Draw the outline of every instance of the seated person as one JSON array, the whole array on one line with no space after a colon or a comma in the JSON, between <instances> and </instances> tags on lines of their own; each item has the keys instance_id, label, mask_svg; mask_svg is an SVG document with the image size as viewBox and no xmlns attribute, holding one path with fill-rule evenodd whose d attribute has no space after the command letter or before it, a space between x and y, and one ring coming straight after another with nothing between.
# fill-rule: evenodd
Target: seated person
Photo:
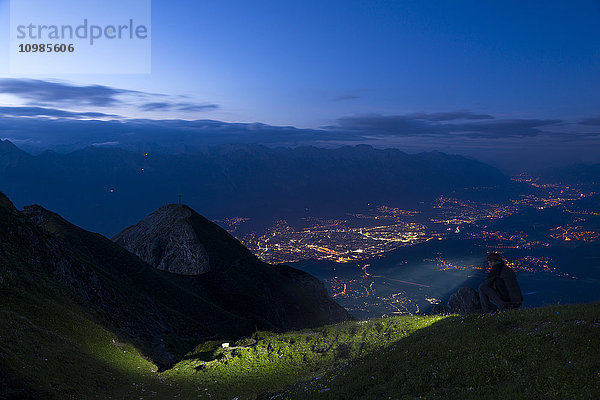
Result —
<instances>
[{"instance_id":1,"label":"seated person","mask_svg":"<svg viewBox=\"0 0 600 400\"><path fill-rule=\"evenodd\" d=\"M494 303L501 309L519 308L524 300L518 283L514 271L507 266L498 253L492 253L487 256L487 261L491 269L484 283L479 286L479 294L483 312L489 312L491 308L490 300Z\"/></svg>"}]
</instances>

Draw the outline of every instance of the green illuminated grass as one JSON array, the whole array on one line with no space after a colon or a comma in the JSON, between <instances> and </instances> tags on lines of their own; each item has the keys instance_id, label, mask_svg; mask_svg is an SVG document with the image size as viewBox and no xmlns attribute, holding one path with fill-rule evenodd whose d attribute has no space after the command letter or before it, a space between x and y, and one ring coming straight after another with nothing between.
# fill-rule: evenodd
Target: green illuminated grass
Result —
<instances>
[{"instance_id":1,"label":"green illuminated grass","mask_svg":"<svg viewBox=\"0 0 600 400\"><path fill-rule=\"evenodd\" d=\"M59 304L23 296L0 304L0 398L198 399L315 399L600 399L600 303L518 310L481 316L406 316L365 321L355 321L309 330L279 334L256 332L252 337L230 344L236 348L221 348L225 338L200 344L172 369L160 373L129 344L121 343L115 335L98 325L72 303Z\"/></svg>"},{"instance_id":2,"label":"green illuminated grass","mask_svg":"<svg viewBox=\"0 0 600 400\"><path fill-rule=\"evenodd\" d=\"M317 329L276 335L265 332L257 332L250 338L231 345L244 347L222 349L221 342L211 342L201 345L184 360L164 374L180 384L189 399L198 395L218 394L224 398L253 398L261 392L276 390L282 387L323 374L327 371L345 366L353 360L377 350L388 346L400 339L443 318L438 316L427 317L406 317L343 323Z\"/></svg>"},{"instance_id":3,"label":"green illuminated grass","mask_svg":"<svg viewBox=\"0 0 600 400\"><path fill-rule=\"evenodd\" d=\"M94 322L74 304L60 305L47 298L41 301L23 297L9 302L4 302L0 307L0 398L49 398L53 399L72 398L125 398L136 395L140 391L138 387L152 386L159 391L155 365L142 358L136 349L129 344L120 342L118 337Z\"/></svg>"},{"instance_id":4,"label":"green illuminated grass","mask_svg":"<svg viewBox=\"0 0 600 400\"><path fill-rule=\"evenodd\" d=\"M503 312L490 315L450 316L362 359L350 366L330 372L320 379L296 385L280 394L277 399L293 398L298 399L343 399L347 398L358 399L600 399L600 303L586 305L556 306Z\"/></svg>"}]
</instances>

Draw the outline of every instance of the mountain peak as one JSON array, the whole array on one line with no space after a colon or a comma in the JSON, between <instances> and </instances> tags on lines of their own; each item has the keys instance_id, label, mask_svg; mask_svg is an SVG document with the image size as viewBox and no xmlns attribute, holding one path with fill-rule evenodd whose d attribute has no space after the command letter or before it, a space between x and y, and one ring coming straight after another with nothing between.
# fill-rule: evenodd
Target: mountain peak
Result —
<instances>
[{"instance_id":1,"label":"mountain peak","mask_svg":"<svg viewBox=\"0 0 600 400\"><path fill-rule=\"evenodd\" d=\"M13 211L15 210L15 208L13 204L10 200L4 193L0 192L0 208L4 208Z\"/></svg>"},{"instance_id":2,"label":"mountain peak","mask_svg":"<svg viewBox=\"0 0 600 400\"><path fill-rule=\"evenodd\" d=\"M0 170L4 170L9 167L13 167L17 165L22 161L26 159L31 157L28 153L24 152L8 140L0 140Z\"/></svg>"},{"instance_id":3,"label":"mountain peak","mask_svg":"<svg viewBox=\"0 0 600 400\"><path fill-rule=\"evenodd\" d=\"M13 149L18 148L9 140L1 140L0 138L0 149L4 150L5 149Z\"/></svg>"},{"instance_id":4,"label":"mountain peak","mask_svg":"<svg viewBox=\"0 0 600 400\"><path fill-rule=\"evenodd\" d=\"M114 241L158 269L182 275L200 275L210 270L210 258L209 254L199 238L192 222L195 212L187 206L170 204L161 207L136 224L126 229L114 237Z\"/></svg>"},{"instance_id":5,"label":"mountain peak","mask_svg":"<svg viewBox=\"0 0 600 400\"><path fill-rule=\"evenodd\" d=\"M250 251L226 231L197 213L186 205L169 204L159 208L136 224L116 235L113 240L156 268L162 270L183 275L200 275L220 266L238 264L242 261L255 258Z\"/></svg>"},{"instance_id":6,"label":"mountain peak","mask_svg":"<svg viewBox=\"0 0 600 400\"><path fill-rule=\"evenodd\" d=\"M198 290L211 298L224 309L231 310L254 319L258 325L273 329L288 329L292 327L309 326L351 319L350 315L330 298L322 283L310 275L289 267L274 267L261 261L228 232L184 205L169 204L161 207L134 225L124 230L113 238L115 242L158 269L181 275L203 275L200 279L188 278L198 286Z\"/></svg>"}]
</instances>

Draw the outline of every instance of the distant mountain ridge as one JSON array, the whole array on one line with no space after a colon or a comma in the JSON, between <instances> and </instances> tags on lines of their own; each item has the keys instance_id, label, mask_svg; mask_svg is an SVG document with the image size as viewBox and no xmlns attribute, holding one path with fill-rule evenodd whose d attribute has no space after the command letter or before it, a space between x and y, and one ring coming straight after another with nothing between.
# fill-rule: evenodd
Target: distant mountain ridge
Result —
<instances>
[{"instance_id":1,"label":"distant mountain ridge","mask_svg":"<svg viewBox=\"0 0 600 400\"><path fill-rule=\"evenodd\" d=\"M68 154L60 154L48 151L36 156L31 156L5 141L0 147L8 150L0 153L0 188L20 206L37 202L83 227L111 236L164 204L173 202L177 193L182 193L184 202L212 219L243 216L259 219L285 216L326 215L362 210L370 204L382 204L399 207L412 207L420 201L429 201L441 195L499 201L505 200L512 194L525 190L524 186L511 181L495 168L474 160L437 152L409 154L393 149L378 150L366 145L328 149L312 147L288 148L270 148L258 145L225 145L207 148L192 154L171 154L135 153L116 148L91 147Z\"/></svg>"},{"instance_id":2,"label":"distant mountain ridge","mask_svg":"<svg viewBox=\"0 0 600 400\"><path fill-rule=\"evenodd\" d=\"M600 185L600 164L575 164L570 166L561 168L556 168L546 171L545 176L551 179L567 183L586 184L591 184L597 187Z\"/></svg>"}]
</instances>

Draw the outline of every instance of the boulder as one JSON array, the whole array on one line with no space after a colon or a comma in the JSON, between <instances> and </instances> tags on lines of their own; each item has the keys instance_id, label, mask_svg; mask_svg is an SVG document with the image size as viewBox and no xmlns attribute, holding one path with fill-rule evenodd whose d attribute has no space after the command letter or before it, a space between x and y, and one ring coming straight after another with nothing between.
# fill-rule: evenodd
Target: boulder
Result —
<instances>
[{"instance_id":1,"label":"boulder","mask_svg":"<svg viewBox=\"0 0 600 400\"><path fill-rule=\"evenodd\" d=\"M482 310L480 302L480 298L478 292L472 288L468 287L462 287L457 292L452 294L449 299L447 305L436 305L432 311L435 314L468 314L481 312Z\"/></svg>"}]
</instances>

